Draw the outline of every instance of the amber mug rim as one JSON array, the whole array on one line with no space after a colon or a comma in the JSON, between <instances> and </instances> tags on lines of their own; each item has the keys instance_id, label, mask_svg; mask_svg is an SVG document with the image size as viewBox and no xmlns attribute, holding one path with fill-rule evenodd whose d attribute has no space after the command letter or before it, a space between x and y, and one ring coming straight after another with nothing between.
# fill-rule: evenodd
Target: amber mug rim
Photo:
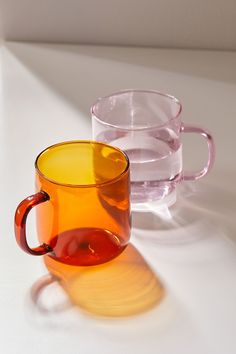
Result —
<instances>
[{"instance_id":1,"label":"amber mug rim","mask_svg":"<svg viewBox=\"0 0 236 354\"><path fill-rule=\"evenodd\" d=\"M128 157L126 153L120 149L111 145L93 140L71 140L69 141L65 141L53 144L41 151L37 156L34 165L36 170L38 174L46 180L53 184L67 187L76 188L85 188L102 187L109 184L113 183L120 179L129 169L130 165L130 162ZM126 165L123 171L122 171L116 176L103 182L86 184L82 184L64 183L56 181L55 180L48 177L41 171L38 165L39 160L42 155L55 148L61 146L67 145L71 145L72 144L91 144L105 146L109 146L109 148L114 150L118 152L124 156L125 157Z\"/></svg>"}]
</instances>

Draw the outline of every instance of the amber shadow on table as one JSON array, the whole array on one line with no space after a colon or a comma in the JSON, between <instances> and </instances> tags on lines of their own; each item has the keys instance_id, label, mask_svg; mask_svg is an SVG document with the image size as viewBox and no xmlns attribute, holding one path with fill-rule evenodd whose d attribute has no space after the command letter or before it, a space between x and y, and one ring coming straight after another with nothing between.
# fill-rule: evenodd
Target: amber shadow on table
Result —
<instances>
[{"instance_id":1,"label":"amber shadow on table","mask_svg":"<svg viewBox=\"0 0 236 354\"><path fill-rule=\"evenodd\" d=\"M123 253L115 259L109 262L100 265L88 267L82 267L67 265L56 261L50 258L45 258L45 264L50 273L43 277L33 284L30 292L33 307L43 315L62 312L73 306L78 308L87 314L103 317L124 317L136 315L148 311L160 303L165 294L164 288L161 282L140 253L132 244L129 244ZM52 304L52 299L47 299L47 287L56 281L65 292L68 302L64 301L60 304Z\"/></svg>"}]
</instances>

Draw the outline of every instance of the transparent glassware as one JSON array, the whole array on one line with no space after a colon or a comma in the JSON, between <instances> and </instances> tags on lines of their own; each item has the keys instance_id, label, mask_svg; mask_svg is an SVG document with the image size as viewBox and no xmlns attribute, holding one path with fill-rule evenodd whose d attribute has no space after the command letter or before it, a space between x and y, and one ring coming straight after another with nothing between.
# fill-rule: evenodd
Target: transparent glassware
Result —
<instances>
[{"instance_id":1,"label":"transparent glassware","mask_svg":"<svg viewBox=\"0 0 236 354\"><path fill-rule=\"evenodd\" d=\"M62 263L78 266L88 266L106 262L120 254L128 244L130 237L130 200L129 161L126 155L120 150L102 143L87 141L73 141L56 144L46 149L38 155L35 163L36 183L36 194L24 199L16 209L15 218L15 229L16 239L20 247L26 252L33 255L44 255ZM29 211L35 206L38 237L41 245L33 249L29 246L26 235L26 222Z\"/></svg>"},{"instance_id":2,"label":"transparent glassware","mask_svg":"<svg viewBox=\"0 0 236 354\"><path fill-rule=\"evenodd\" d=\"M213 165L215 154L214 142L211 134L203 128L185 124L181 120L182 106L179 100L172 96L149 90L125 90L98 99L91 108L93 139L110 144L119 148L126 152L130 160L131 170L131 201L134 206L140 203L156 202L162 204L166 203L170 205L174 203L176 199L176 187L178 183L184 180L196 180L201 178L207 174ZM196 133L205 138L208 145L208 155L206 164L201 171L186 174L183 170L181 133Z\"/></svg>"}]
</instances>

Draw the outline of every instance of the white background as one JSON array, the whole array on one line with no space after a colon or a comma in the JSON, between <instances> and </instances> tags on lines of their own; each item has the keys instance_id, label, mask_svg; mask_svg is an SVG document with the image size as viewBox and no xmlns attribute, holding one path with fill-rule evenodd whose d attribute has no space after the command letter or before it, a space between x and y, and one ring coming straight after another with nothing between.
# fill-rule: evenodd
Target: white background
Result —
<instances>
[{"instance_id":1,"label":"white background","mask_svg":"<svg viewBox=\"0 0 236 354\"><path fill-rule=\"evenodd\" d=\"M236 129L236 53L217 49L236 50L236 2L215 0L200 1L186 0L109 1L53 0L0 0L0 37L9 40L0 46L0 252L0 341L1 353L8 354L54 353L81 354L154 354L236 354L235 330L236 326L236 225L235 221L236 187L235 133ZM148 281L145 285L145 270L164 286L165 294L161 302L148 311L138 312L133 316L119 317L98 316L91 310L87 312L78 292L79 305L73 307L68 301L68 297L57 284L45 289L40 303L32 302L30 294L40 283L41 276L48 274L41 258L26 255L17 247L14 236L14 214L17 203L34 192L34 161L37 154L51 144L65 140L91 138L90 106L97 97L126 88L152 89L176 95L183 104L183 121L203 126L212 131L216 144L216 162L210 174L201 181L179 186L177 204L170 209L170 214L133 214L131 243L141 254L136 260L127 254L93 273L85 269L78 269L78 279L90 280L89 275L102 274L101 269L108 270L104 278L90 282L91 292L87 292L87 304L108 311L123 311L149 301L152 293ZM184 145L184 169L198 169L205 161L206 147L200 137L190 135L182 137ZM115 44L112 46L13 43L12 39L21 41L99 44ZM27 231L31 244L37 244L33 213L29 218ZM122 47L116 45L170 47L166 49ZM118 267L119 278L108 276ZM111 285L111 295L107 298L107 286ZM195 50L204 47L215 51ZM170 49L183 47L194 50ZM99 289L100 298L93 296Z\"/></svg>"}]
</instances>

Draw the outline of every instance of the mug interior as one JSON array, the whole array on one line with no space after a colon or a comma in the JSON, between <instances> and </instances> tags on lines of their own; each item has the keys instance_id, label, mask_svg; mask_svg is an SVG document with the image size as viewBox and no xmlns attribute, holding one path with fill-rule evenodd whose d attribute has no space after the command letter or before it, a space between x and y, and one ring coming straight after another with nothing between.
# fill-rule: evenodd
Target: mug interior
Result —
<instances>
[{"instance_id":1,"label":"mug interior","mask_svg":"<svg viewBox=\"0 0 236 354\"><path fill-rule=\"evenodd\" d=\"M54 145L41 152L37 158L35 164L36 169L40 175L54 183L72 186L90 186L108 183L118 178L126 172L129 166L129 162L127 156L119 149L105 144L91 141L74 141L70 142L66 142Z\"/></svg>"}]
</instances>

